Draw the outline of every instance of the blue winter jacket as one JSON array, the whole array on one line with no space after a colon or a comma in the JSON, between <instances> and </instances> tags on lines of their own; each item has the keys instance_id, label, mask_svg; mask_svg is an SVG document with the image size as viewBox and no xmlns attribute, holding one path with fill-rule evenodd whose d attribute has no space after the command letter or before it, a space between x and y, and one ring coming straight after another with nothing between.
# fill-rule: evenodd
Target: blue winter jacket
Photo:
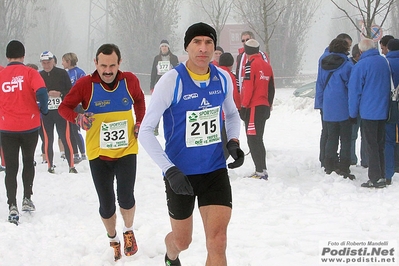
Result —
<instances>
[{"instance_id":1,"label":"blue winter jacket","mask_svg":"<svg viewBox=\"0 0 399 266\"><path fill-rule=\"evenodd\" d=\"M395 89L399 84L399 50L395 51L389 51L386 56L390 64L393 80L394 85Z\"/></svg>"},{"instance_id":2,"label":"blue winter jacket","mask_svg":"<svg viewBox=\"0 0 399 266\"><path fill-rule=\"evenodd\" d=\"M329 55L329 47L326 47L323 53L320 57L318 61L318 69L316 83L316 93L321 88L322 90L321 83L320 85L317 81L320 79L319 76L321 72L321 65L322 59ZM316 99L317 99L315 95L315 100L314 107L316 109L322 109L321 105L319 105L318 101Z\"/></svg>"},{"instance_id":3,"label":"blue winter jacket","mask_svg":"<svg viewBox=\"0 0 399 266\"><path fill-rule=\"evenodd\" d=\"M320 86L316 86L315 108L323 110L323 120L329 122L339 122L348 120L349 116L348 97L348 88L347 86L353 65L345 54L341 53L331 53L321 60L321 67L319 70L317 82ZM327 80L329 75L331 77Z\"/></svg>"},{"instance_id":4,"label":"blue winter jacket","mask_svg":"<svg viewBox=\"0 0 399 266\"><path fill-rule=\"evenodd\" d=\"M390 72L387 61L384 57L380 55L377 49L373 48L362 53L358 63L354 65L349 81L348 87L349 89L349 111L350 117L356 118L359 114L362 119L373 120L386 120L388 115L388 110L390 98Z\"/></svg>"}]
</instances>

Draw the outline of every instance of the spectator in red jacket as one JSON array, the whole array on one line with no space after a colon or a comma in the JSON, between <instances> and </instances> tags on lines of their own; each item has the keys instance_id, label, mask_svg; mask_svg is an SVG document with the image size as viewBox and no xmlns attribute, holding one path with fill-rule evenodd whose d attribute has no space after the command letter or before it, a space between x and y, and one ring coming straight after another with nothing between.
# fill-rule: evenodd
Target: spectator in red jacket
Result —
<instances>
[{"instance_id":1,"label":"spectator in red jacket","mask_svg":"<svg viewBox=\"0 0 399 266\"><path fill-rule=\"evenodd\" d=\"M224 52L223 48L219 46L216 46L216 48L213 54L213 57L211 63L215 65L215 66L219 66L219 60L221 56Z\"/></svg>"},{"instance_id":2,"label":"spectator in red jacket","mask_svg":"<svg viewBox=\"0 0 399 266\"><path fill-rule=\"evenodd\" d=\"M273 73L271 65L265 62L259 50L260 43L253 39L246 41L244 47L248 60L245 66L245 72L243 79L241 90L241 106L240 115L245 124L248 145L255 165L255 172L248 177L268 180L268 174L266 164L266 149L263 141L263 137L266 121L270 116L271 107L273 102L275 91Z\"/></svg>"}]
</instances>

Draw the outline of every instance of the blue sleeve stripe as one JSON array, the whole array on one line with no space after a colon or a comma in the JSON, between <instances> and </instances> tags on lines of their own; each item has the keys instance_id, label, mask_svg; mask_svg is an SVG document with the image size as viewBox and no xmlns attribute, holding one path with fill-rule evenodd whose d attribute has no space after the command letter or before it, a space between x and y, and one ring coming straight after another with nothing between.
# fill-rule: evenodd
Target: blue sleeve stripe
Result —
<instances>
[{"instance_id":1,"label":"blue sleeve stripe","mask_svg":"<svg viewBox=\"0 0 399 266\"><path fill-rule=\"evenodd\" d=\"M218 70L219 77L221 77L223 81L223 85L222 88L224 96L226 96L227 92L227 82L228 84L226 76Z\"/></svg>"},{"instance_id":2,"label":"blue sleeve stripe","mask_svg":"<svg viewBox=\"0 0 399 266\"><path fill-rule=\"evenodd\" d=\"M174 90L174 94L172 102L171 106L172 105L173 105L177 103L178 92L179 84L181 79L179 73L176 78L175 88Z\"/></svg>"}]
</instances>

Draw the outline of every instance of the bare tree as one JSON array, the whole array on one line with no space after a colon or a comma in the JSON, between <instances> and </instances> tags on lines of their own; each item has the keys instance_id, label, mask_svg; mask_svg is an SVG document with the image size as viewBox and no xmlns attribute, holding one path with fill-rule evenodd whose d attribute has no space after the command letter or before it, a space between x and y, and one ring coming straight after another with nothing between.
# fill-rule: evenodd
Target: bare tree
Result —
<instances>
[{"instance_id":1,"label":"bare tree","mask_svg":"<svg viewBox=\"0 0 399 266\"><path fill-rule=\"evenodd\" d=\"M221 33L228 19L233 7L233 4L234 0L201 0L199 1L193 1L193 3L200 7L203 11L208 17L211 23L215 28L218 37Z\"/></svg>"},{"instance_id":2,"label":"bare tree","mask_svg":"<svg viewBox=\"0 0 399 266\"><path fill-rule=\"evenodd\" d=\"M66 24L65 12L59 1L47 0L42 0L28 7L30 16L28 17L30 24L29 32L27 33L26 37L28 41L26 45L28 47L27 52L27 59L31 62L38 62L40 53L44 51L49 50L56 55L57 59L61 60L62 55L67 52L70 52L69 47L70 42L75 41L71 37L70 30L65 26ZM57 65L61 65L60 61Z\"/></svg>"},{"instance_id":3,"label":"bare tree","mask_svg":"<svg viewBox=\"0 0 399 266\"><path fill-rule=\"evenodd\" d=\"M320 6L320 2L313 0L284 0L279 3L281 6L281 10L284 6L284 11L281 15L276 26L274 36L270 42L270 46L273 52L271 58L274 71L279 77L295 77L299 72L301 70L306 41L313 17L316 11ZM283 84L287 84L295 80L291 78L284 80Z\"/></svg>"},{"instance_id":4,"label":"bare tree","mask_svg":"<svg viewBox=\"0 0 399 266\"><path fill-rule=\"evenodd\" d=\"M276 76L284 77L297 75L300 69L308 31L312 22L313 16L320 4L317 0L284 0L280 1L272 0L253 0L251 1L237 1L235 5L242 17L242 19L249 27L263 42L265 51L270 55L272 65ZM288 82L293 81L291 78Z\"/></svg>"},{"instance_id":5,"label":"bare tree","mask_svg":"<svg viewBox=\"0 0 399 266\"><path fill-rule=\"evenodd\" d=\"M364 31L358 24L354 18L354 16L350 15L348 10L339 5L336 0L330 0L338 9L342 11L360 33L365 37L369 38L373 38L379 32L372 32L372 27L376 22L376 17L381 19L378 25L381 27L383 26L387 18L390 11L395 0L361 0L345 0L358 12L355 16L360 17L363 22L364 26Z\"/></svg>"},{"instance_id":6,"label":"bare tree","mask_svg":"<svg viewBox=\"0 0 399 266\"><path fill-rule=\"evenodd\" d=\"M9 0L0 0L0 29L1 27L0 36L0 48L1 54L3 54L6 46L10 40L15 39L19 40L24 42L26 31L27 33L28 26L26 18L27 18L27 4L34 1L18 0L11 1ZM0 62L5 62L5 58L1 56Z\"/></svg>"},{"instance_id":7,"label":"bare tree","mask_svg":"<svg viewBox=\"0 0 399 266\"><path fill-rule=\"evenodd\" d=\"M278 24L278 21L283 12L285 7L278 5L278 0L248 0L244 1L240 0L239 1L235 1L235 5L244 23L246 23L253 32L260 38L264 45L264 49L266 53L270 54L269 42L272 37L275 30Z\"/></svg>"},{"instance_id":8,"label":"bare tree","mask_svg":"<svg viewBox=\"0 0 399 266\"><path fill-rule=\"evenodd\" d=\"M391 14L392 27L393 33L396 38L399 38L399 24L397 23L399 20L399 1L395 1L393 4L393 8Z\"/></svg>"},{"instance_id":9,"label":"bare tree","mask_svg":"<svg viewBox=\"0 0 399 266\"><path fill-rule=\"evenodd\" d=\"M114 34L113 38L117 41L123 53L124 67L137 73L149 73L151 69L153 58L159 51L159 44L162 39L166 39L170 42L172 52L176 39L175 32L179 18L178 9L180 0L135 0L127 1L111 0L111 5L112 11L111 16L113 19L113 24L115 31L110 32ZM146 84L149 88L149 77L146 77Z\"/></svg>"}]
</instances>

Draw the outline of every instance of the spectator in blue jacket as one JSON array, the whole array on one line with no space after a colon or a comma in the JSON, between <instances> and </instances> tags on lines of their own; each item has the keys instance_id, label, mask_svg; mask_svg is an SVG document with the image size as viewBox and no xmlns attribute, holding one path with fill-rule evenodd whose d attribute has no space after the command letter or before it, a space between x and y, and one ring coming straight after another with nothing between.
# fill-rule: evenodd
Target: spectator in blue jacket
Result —
<instances>
[{"instance_id":1,"label":"spectator in blue jacket","mask_svg":"<svg viewBox=\"0 0 399 266\"><path fill-rule=\"evenodd\" d=\"M319 159L321 163L321 167L325 166L323 161L325 157L325 148L327 140L327 135L326 131L324 127L324 123L322 118L322 114L323 110L321 108L317 107L316 106L316 100L315 103L315 109L320 109L322 127L320 139L320 148ZM349 45L348 48L347 55L349 54L350 48L352 44L352 39L349 35L345 33L342 33L336 36L337 39L343 39L347 41ZM324 51L322 55L320 57L318 61L318 73L320 73L321 67L321 62L323 58L329 55L329 47L327 47ZM316 89L321 86L319 82L316 82ZM338 161L338 155L336 158L337 158Z\"/></svg>"},{"instance_id":2,"label":"spectator in blue jacket","mask_svg":"<svg viewBox=\"0 0 399 266\"><path fill-rule=\"evenodd\" d=\"M390 72L388 64L385 58L380 55L371 39L365 39L360 41L359 48L361 55L359 62L353 67L348 86L349 90L349 114L351 118L356 118L360 115L362 120L361 124L367 144L367 152L369 156L369 163L368 174L369 180L361 185L362 187L373 188L382 188L386 186L385 173L385 158L384 154L385 138L385 125L388 114L388 109L390 97Z\"/></svg>"},{"instance_id":3,"label":"spectator in blue jacket","mask_svg":"<svg viewBox=\"0 0 399 266\"><path fill-rule=\"evenodd\" d=\"M355 179L354 175L351 175L349 170L350 164L351 137L352 131L352 122L349 118L348 95L348 90L347 86L353 65L346 54L348 50L349 44L346 40L337 38L332 40L329 46L329 54L321 60L321 68L319 73L317 83L321 84L316 89L316 106L321 108L323 111L322 119L324 123L324 128L327 132L327 140L325 148L324 166L326 174L331 174L333 170L338 174L342 175L346 178ZM339 144L339 140L341 140L340 156L337 162L337 153Z\"/></svg>"},{"instance_id":4,"label":"spectator in blue jacket","mask_svg":"<svg viewBox=\"0 0 399 266\"><path fill-rule=\"evenodd\" d=\"M358 115L356 124L353 124L352 130L351 149L351 165L357 165L358 161L358 159L356 155L356 143L360 126L361 121L360 116L359 117ZM366 145L365 138L364 138L362 130L361 129L361 133L360 157L360 165L365 168L368 168L368 156L366 150L367 150ZM353 64L356 64L359 60L360 56L360 52L358 46L358 44L355 44L352 49L351 55L352 55L350 58Z\"/></svg>"},{"instance_id":5,"label":"spectator in blue jacket","mask_svg":"<svg viewBox=\"0 0 399 266\"><path fill-rule=\"evenodd\" d=\"M392 180L395 170L395 150L398 127L398 124L386 123L385 130L386 130L385 137L385 176L387 185L391 185ZM386 57L389 62L393 82L395 89L399 84L399 39L390 39L387 46L388 48L388 52L386 55Z\"/></svg>"}]
</instances>

